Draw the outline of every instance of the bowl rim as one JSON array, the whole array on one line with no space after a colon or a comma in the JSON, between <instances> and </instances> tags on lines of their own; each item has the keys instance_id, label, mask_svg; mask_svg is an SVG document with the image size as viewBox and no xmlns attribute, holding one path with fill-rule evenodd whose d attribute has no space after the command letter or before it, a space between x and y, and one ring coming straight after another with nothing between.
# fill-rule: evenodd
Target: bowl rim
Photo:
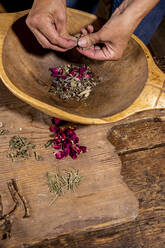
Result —
<instances>
[{"instance_id":1,"label":"bowl rim","mask_svg":"<svg viewBox=\"0 0 165 248\"><path fill-rule=\"evenodd\" d=\"M156 65L148 49L145 45L139 38L134 35L132 37L140 46L144 52L147 61L148 69L148 77L141 93L140 94L131 105L122 111L118 113L111 116L104 117L98 118L85 117L70 113L48 104L34 98L28 95L17 88L10 80L7 75L3 66L2 56L3 50L3 45L7 34L9 29L16 20L29 13L29 9L25 11L18 12L12 13L4 13L0 14L0 73L0 77L7 88L16 96L27 103L45 113L53 117L55 117L69 121L76 122L84 124L102 124L114 122L118 121L127 117L134 113L155 108L158 107L154 104L157 100L159 93L158 91L162 90L165 79L165 75ZM67 11L70 15L75 13L90 17L92 22L98 18L94 15L78 10L68 8ZM152 95L149 94L149 88L152 88Z\"/></svg>"}]
</instances>

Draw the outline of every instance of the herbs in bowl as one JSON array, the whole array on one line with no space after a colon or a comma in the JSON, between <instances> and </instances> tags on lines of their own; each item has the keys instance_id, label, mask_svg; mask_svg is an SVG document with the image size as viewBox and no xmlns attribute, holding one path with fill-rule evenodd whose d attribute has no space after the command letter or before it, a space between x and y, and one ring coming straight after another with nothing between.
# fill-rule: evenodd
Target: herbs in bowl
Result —
<instances>
[{"instance_id":1,"label":"herbs in bowl","mask_svg":"<svg viewBox=\"0 0 165 248\"><path fill-rule=\"evenodd\" d=\"M89 66L84 65L80 66L72 65L68 64L70 65L65 65L57 67L50 68L52 78L53 78L49 91L49 92L53 93L59 97L61 99L67 101L72 100L81 101L79 100L84 100L88 98L92 90L96 85L96 83L93 78L92 72Z\"/></svg>"}]
</instances>

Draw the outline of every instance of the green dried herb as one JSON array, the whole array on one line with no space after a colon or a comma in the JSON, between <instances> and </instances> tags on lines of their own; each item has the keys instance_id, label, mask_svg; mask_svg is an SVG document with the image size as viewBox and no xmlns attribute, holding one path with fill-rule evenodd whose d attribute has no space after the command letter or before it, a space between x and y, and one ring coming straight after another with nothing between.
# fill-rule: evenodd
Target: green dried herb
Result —
<instances>
[{"instance_id":1,"label":"green dried herb","mask_svg":"<svg viewBox=\"0 0 165 248\"><path fill-rule=\"evenodd\" d=\"M74 193L74 189L76 186L77 188L79 184L83 177L81 176L79 176L79 170L71 169L69 170L65 170L65 172L67 176L66 175L67 183L67 188L68 190L72 190Z\"/></svg>"},{"instance_id":2,"label":"green dried herb","mask_svg":"<svg viewBox=\"0 0 165 248\"><path fill-rule=\"evenodd\" d=\"M36 160L38 161L42 161L43 159L41 155L40 155L35 151L34 150L34 155Z\"/></svg>"},{"instance_id":3,"label":"green dried herb","mask_svg":"<svg viewBox=\"0 0 165 248\"><path fill-rule=\"evenodd\" d=\"M52 146L53 142L53 140L48 140L46 144L44 145L46 149L47 148L48 148Z\"/></svg>"},{"instance_id":4,"label":"green dried herb","mask_svg":"<svg viewBox=\"0 0 165 248\"><path fill-rule=\"evenodd\" d=\"M6 129L1 129L0 132L0 136L3 135L7 134L9 131Z\"/></svg>"},{"instance_id":5,"label":"green dried herb","mask_svg":"<svg viewBox=\"0 0 165 248\"><path fill-rule=\"evenodd\" d=\"M65 172L63 173L61 173L58 169L58 171L54 173L50 172L47 173L48 184L50 192L54 194L55 196L50 205L60 196L64 195L66 191L73 191L74 193L74 188L79 186L79 184L83 177L81 176L79 176L79 170L73 169L68 169L63 171Z\"/></svg>"},{"instance_id":6,"label":"green dried herb","mask_svg":"<svg viewBox=\"0 0 165 248\"><path fill-rule=\"evenodd\" d=\"M100 146L98 146L98 149L102 149L102 147Z\"/></svg>"},{"instance_id":7,"label":"green dried herb","mask_svg":"<svg viewBox=\"0 0 165 248\"><path fill-rule=\"evenodd\" d=\"M18 136L14 136L10 139L9 144L9 149L12 151L8 153L8 157L12 159L12 161L16 161L21 159L25 159L24 160L29 158L30 154L29 152L31 149L35 149L35 145L30 142L28 142L27 138Z\"/></svg>"}]
</instances>

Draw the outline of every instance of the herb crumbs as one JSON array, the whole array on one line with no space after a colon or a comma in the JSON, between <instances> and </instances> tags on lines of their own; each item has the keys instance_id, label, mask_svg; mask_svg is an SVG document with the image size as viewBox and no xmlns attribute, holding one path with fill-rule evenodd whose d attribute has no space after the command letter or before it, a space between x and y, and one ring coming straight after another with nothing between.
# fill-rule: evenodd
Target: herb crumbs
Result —
<instances>
[{"instance_id":1,"label":"herb crumbs","mask_svg":"<svg viewBox=\"0 0 165 248\"><path fill-rule=\"evenodd\" d=\"M0 136L3 135L7 134L9 131L6 129L0 129Z\"/></svg>"},{"instance_id":2,"label":"herb crumbs","mask_svg":"<svg viewBox=\"0 0 165 248\"><path fill-rule=\"evenodd\" d=\"M18 136L14 136L10 139L9 144L9 148L11 152L8 153L8 157L12 159L13 163L14 162L21 159L25 160L29 158L30 156L30 151L31 149L35 149L35 145L28 141L27 138Z\"/></svg>"}]
</instances>

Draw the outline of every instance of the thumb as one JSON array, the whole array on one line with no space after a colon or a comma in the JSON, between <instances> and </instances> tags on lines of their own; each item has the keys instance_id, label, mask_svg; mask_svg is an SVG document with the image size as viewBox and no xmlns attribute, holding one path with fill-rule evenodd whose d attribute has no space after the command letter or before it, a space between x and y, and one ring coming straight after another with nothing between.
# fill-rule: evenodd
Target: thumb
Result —
<instances>
[{"instance_id":1,"label":"thumb","mask_svg":"<svg viewBox=\"0 0 165 248\"><path fill-rule=\"evenodd\" d=\"M95 44L99 42L100 41L99 36L97 31L96 33L92 33L84 36L79 39L78 42L78 46L85 48L90 47Z\"/></svg>"}]
</instances>

